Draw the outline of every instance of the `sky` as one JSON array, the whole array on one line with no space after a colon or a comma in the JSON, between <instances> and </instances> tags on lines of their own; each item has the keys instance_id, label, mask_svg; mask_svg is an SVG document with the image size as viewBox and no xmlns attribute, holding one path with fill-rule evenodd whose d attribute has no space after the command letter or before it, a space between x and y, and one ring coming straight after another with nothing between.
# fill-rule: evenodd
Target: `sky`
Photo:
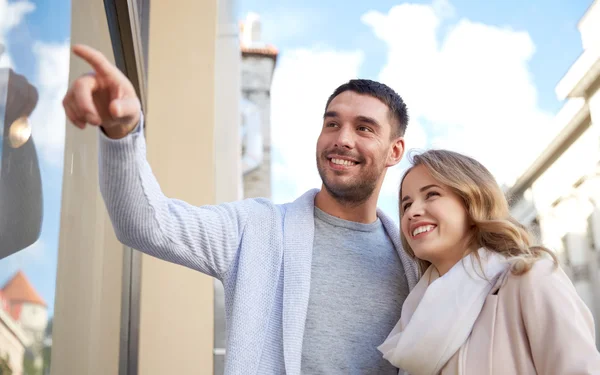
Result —
<instances>
[{"instance_id":1,"label":"sky","mask_svg":"<svg viewBox=\"0 0 600 375\"><path fill-rule=\"evenodd\" d=\"M280 50L271 91L273 162L273 200L278 203L293 200L308 189L320 186L314 154L326 98L339 84L356 77L379 80L393 87L406 101L411 118L406 136L407 148L446 147L466 153L481 160L502 183L509 185L548 143L561 126L553 118L563 104L555 98L554 87L583 50L576 24L592 0L559 0L421 1L372 0L368 2L346 1L237 0L237 14L241 21L249 11L261 15L263 40ZM40 99L30 120L40 160L44 199L44 214L41 237L33 246L0 261L0 280L2 284L19 269L23 270L53 311L59 230L65 119L61 101L67 88L70 32L70 1L0 0L0 40L8 49L0 58L0 68L10 66L39 89ZM389 171L380 196L380 207L397 221L397 190L402 171L408 165L405 161Z\"/></svg>"},{"instance_id":2,"label":"sky","mask_svg":"<svg viewBox=\"0 0 600 375\"><path fill-rule=\"evenodd\" d=\"M68 83L70 26L70 1L14 1L0 0L0 43L4 44L6 50L0 58L0 69L10 67L17 73L25 76L30 83L37 88L39 96L37 106L30 118L32 134L37 149L42 180L43 208L44 213L40 238L31 246L11 256L0 260L0 285L4 284L18 270L23 270L30 281L48 305L50 315L53 315L57 258L64 146L65 118L61 103Z\"/></svg>"},{"instance_id":3,"label":"sky","mask_svg":"<svg viewBox=\"0 0 600 375\"><path fill-rule=\"evenodd\" d=\"M554 117L563 104L557 100L553 89L582 51L577 23L591 4L590 0L557 1L539 1L496 0L483 2L460 0L406 1L374 0L368 2L316 1L290 1L240 0L237 12L241 20L251 11L261 17L263 41L278 48L279 54L272 84L271 123L274 161L273 170L273 199L277 202L291 201L308 189L321 187L314 155L326 99L337 86L352 78L369 78L388 84L405 99L411 117L405 139L407 152L433 148L447 148L475 157L491 170L501 185L510 186L549 143L562 126ZM409 164L407 158L388 172L379 199L379 206L398 222L397 191L402 173Z\"/></svg>"}]
</instances>

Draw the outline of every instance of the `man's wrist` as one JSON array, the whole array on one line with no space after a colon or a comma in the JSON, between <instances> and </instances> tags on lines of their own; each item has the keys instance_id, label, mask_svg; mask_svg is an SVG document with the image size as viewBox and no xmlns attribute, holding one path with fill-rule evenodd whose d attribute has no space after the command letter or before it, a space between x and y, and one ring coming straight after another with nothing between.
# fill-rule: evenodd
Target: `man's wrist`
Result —
<instances>
[{"instance_id":1,"label":"man's wrist","mask_svg":"<svg viewBox=\"0 0 600 375\"><path fill-rule=\"evenodd\" d=\"M107 127L100 127L106 136L112 139L120 139L125 137L133 132L136 128L138 126L139 120L132 124L115 126L105 128Z\"/></svg>"}]
</instances>

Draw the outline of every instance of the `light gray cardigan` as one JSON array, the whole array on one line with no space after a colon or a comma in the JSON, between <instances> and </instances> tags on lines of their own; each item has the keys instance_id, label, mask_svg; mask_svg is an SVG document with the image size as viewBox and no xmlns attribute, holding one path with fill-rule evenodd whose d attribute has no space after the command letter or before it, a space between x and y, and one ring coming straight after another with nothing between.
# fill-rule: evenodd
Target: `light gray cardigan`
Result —
<instances>
[{"instance_id":1,"label":"light gray cardigan","mask_svg":"<svg viewBox=\"0 0 600 375\"><path fill-rule=\"evenodd\" d=\"M119 140L109 139L100 131L100 188L118 239L126 245L158 258L194 269L220 279L224 286L226 321L228 329L225 374L277 374L300 375L302 344L310 289L312 250L314 234L314 198L318 190L310 190L292 203L277 205L266 199L248 199L238 202L209 206L196 207L179 200L168 198L162 192L146 159L146 146L141 125L131 135ZM417 281L416 264L402 251L397 225L379 210L378 215L397 250L404 267L409 288L413 288Z\"/></svg>"}]
</instances>

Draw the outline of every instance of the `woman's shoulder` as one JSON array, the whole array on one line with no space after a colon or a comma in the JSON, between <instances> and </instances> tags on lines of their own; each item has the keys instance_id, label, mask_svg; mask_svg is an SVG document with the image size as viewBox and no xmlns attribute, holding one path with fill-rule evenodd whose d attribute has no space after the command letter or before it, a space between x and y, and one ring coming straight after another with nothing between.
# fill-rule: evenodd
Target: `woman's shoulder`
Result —
<instances>
[{"instance_id":1,"label":"woman's shoulder","mask_svg":"<svg viewBox=\"0 0 600 375\"><path fill-rule=\"evenodd\" d=\"M547 258L540 258L533 263L528 271L522 274L515 274L508 269L502 288L514 289L522 294L535 291L540 294L546 291L550 294L557 285L568 288L574 288L573 284L561 267L551 259Z\"/></svg>"}]
</instances>

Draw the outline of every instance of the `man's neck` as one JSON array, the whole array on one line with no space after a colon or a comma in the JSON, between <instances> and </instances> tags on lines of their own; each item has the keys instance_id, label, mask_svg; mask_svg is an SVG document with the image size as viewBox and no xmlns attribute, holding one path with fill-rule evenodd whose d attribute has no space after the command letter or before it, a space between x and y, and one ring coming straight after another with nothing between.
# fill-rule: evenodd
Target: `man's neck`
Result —
<instances>
[{"instance_id":1,"label":"man's neck","mask_svg":"<svg viewBox=\"0 0 600 375\"><path fill-rule=\"evenodd\" d=\"M322 187L315 197L315 206L326 213L344 220L368 224L377 221L377 200L378 192L374 192L367 200L361 203L355 204L341 202L336 199L323 187Z\"/></svg>"}]
</instances>

